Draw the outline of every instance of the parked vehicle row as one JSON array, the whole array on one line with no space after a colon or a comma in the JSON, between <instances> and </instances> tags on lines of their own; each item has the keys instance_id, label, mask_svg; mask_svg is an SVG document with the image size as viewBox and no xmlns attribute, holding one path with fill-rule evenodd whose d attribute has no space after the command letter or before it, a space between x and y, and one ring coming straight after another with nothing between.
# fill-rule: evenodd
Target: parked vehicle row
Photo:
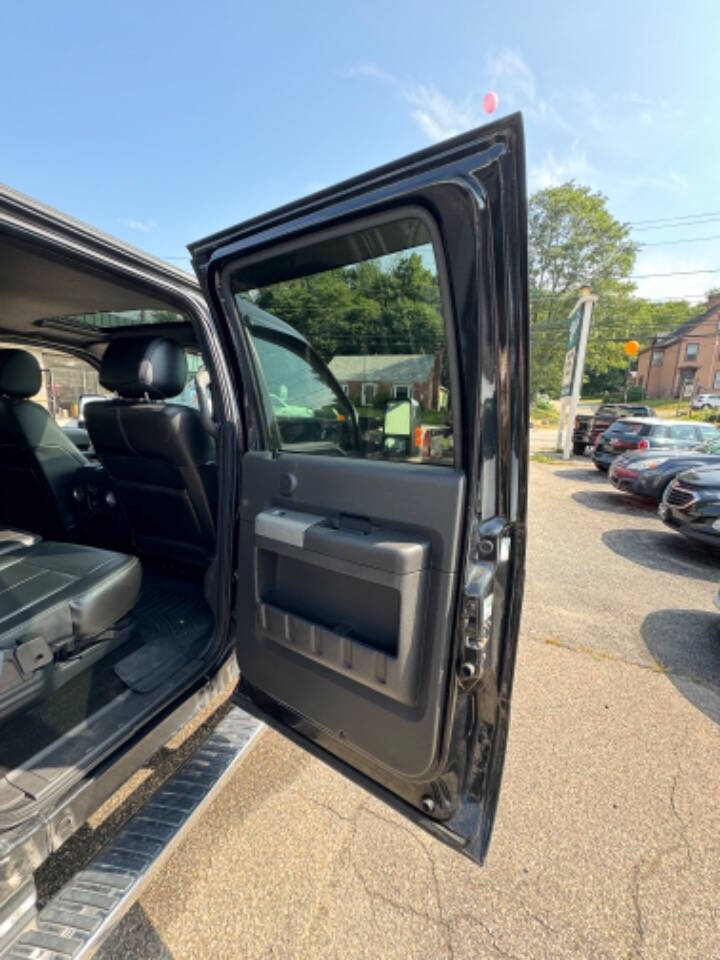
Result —
<instances>
[{"instance_id":1,"label":"parked vehicle row","mask_svg":"<svg viewBox=\"0 0 720 960\"><path fill-rule=\"evenodd\" d=\"M582 455L589 446L595 446L600 436L616 421L621 418L633 416L638 417L652 417L653 412L650 407L638 404L601 404L593 414L587 415L580 414L575 417L573 435L573 454Z\"/></svg>"},{"instance_id":2,"label":"parked vehicle row","mask_svg":"<svg viewBox=\"0 0 720 960\"><path fill-rule=\"evenodd\" d=\"M593 462L600 471L608 473L609 480L618 491L658 503L658 515L664 523L695 542L716 549L720 549L720 430L711 424L662 420L648 417L627 417L615 421L597 440L593 453Z\"/></svg>"}]
</instances>

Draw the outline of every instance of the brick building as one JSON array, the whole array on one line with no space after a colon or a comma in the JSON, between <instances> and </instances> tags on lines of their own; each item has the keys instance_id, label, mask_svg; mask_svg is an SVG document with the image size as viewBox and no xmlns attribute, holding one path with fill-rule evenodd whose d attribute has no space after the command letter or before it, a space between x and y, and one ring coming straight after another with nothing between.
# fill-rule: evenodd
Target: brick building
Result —
<instances>
[{"instance_id":1,"label":"brick building","mask_svg":"<svg viewBox=\"0 0 720 960\"><path fill-rule=\"evenodd\" d=\"M637 382L644 390L647 397L694 395L703 392L720 392L720 293L710 297L704 312L688 321L669 333L656 335L651 345L638 354Z\"/></svg>"},{"instance_id":2,"label":"brick building","mask_svg":"<svg viewBox=\"0 0 720 960\"><path fill-rule=\"evenodd\" d=\"M365 407L372 406L381 398L403 399L410 398L418 401L423 409L442 410L447 404L447 390L442 384L442 352L433 354L363 355L340 355L333 358L329 365L331 371L353 403Z\"/></svg>"}]
</instances>

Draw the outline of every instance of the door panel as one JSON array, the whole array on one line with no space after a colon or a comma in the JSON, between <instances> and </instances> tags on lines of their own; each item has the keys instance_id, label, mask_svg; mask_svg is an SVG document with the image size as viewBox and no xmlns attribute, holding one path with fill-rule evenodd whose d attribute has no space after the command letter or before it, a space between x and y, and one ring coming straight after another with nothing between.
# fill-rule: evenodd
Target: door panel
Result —
<instances>
[{"instance_id":1,"label":"door panel","mask_svg":"<svg viewBox=\"0 0 720 960\"><path fill-rule=\"evenodd\" d=\"M477 861L483 858L490 838L504 758L524 574L528 410L526 214L522 125L518 115L449 141L193 245L193 263L233 360L245 421L236 595L237 649L242 678L237 695L242 703ZM398 411L397 385L411 397Z\"/></svg>"},{"instance_id":2,"label":"door panel","mask_svg":"<svg viewBox=\"0 0 720 960\"><path fill-rule=\"evenodd\" d=\"M351 744L395 774L421 778L432 766L437 742L449 647L452 637L452 606L465 486L462 472L431 467L307 456L273 458L262 452L244 456L239 608L258 623L238 645L243 678L323 728L330 735ZM282 530L271 536L261 525L269 510L284 510L291 520L294 514L317 521L296 540L282 540ZM292 485L292 495L281 493Z\"/></svg>"}]
</instances>

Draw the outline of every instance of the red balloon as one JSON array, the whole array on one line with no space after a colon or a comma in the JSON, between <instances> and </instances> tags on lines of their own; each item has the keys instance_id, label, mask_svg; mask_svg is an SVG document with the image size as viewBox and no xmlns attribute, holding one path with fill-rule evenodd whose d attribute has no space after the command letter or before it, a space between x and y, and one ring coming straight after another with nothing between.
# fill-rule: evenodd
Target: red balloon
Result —
<instances>
[{"instance_id":1,"label":"red balloon","mask_svg":"<svg viewBox=\"0 0 720 960\"><path fill-rule=\"evenodd\" d=\"M492 114L497 109L498 103L498 95L494 92L490 90L483 99L483 108L487 114Z\"/></svg>"}]
</instances>

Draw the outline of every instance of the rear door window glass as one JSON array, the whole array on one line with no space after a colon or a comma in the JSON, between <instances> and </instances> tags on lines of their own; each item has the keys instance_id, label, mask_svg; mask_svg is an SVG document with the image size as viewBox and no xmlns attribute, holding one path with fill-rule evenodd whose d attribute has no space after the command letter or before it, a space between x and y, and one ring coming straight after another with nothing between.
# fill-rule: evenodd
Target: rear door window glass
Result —
<instances>
[{"instance_id":1,"label":"rear door window glass","mask_svg":"<svg viewBox=\"0 0 720 960\"><path fill-rule=\"evenodd\" d=\"M303 251L301 259L289 254L256 269L252 263L239 266L230 277L238 313L251 339L269 437L275 446L298 453L340 455L446 465L454 465L454 430L448 353L437 264L430 232L423 220L409 217L319 242Z\"/></svg>"},{"instance_id":2,"label":"rear door window glass","mask_svg":"<svg viewBox=\"0 0 720 960\"><path fill-rule=\"evenodd\" d=\"M690 424L675 424L670 428L672 439L677 440L697 441L698 439L695 426Z\"/></svg>"}]
</instances>

